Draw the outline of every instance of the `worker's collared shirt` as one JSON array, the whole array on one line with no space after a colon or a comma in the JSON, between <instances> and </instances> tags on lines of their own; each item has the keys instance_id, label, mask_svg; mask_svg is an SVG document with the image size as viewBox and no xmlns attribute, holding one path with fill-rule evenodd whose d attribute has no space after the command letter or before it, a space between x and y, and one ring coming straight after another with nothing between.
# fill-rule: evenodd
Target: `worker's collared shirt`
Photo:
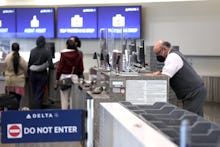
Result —
<instances>
[{"instance_id":1,"label":"worker's collared shirt","mask_svg":"<svg viewBox=\"0 0 220 147\"><path fill-rule=\"evenodd\" d=\"M164 74L170 77L171 79L183 66L183 61L179 55L175 53L169 53L164 63L164 65L162 70L162 74Z\"/></svg>"}]
</instances>

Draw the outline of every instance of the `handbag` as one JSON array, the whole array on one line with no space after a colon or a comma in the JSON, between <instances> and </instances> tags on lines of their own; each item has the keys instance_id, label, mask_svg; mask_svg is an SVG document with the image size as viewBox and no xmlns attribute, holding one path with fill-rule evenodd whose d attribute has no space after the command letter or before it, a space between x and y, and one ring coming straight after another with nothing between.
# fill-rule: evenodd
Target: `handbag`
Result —
<instances>
[{"instance_id":1,"label":"handbag","mask_svg":"<svg viewBox=\"0 0 220 147\"><path fill-rule=\"evenodd\" d=\"M66 78L61 80L60 81L60 88L61 90L65 90L70 88L72 84L72 79L70 78Z\"/></svg>"},{"instance_id":2,"label":"handbag","mask_svg":"<svg viewBox=\"0 0 220 147\"><path fill-rule=\"evenodd\" d=\"M72 77L75 67L73 66L72 68L71 77L65 78L61 80L60 79L59 85L61 90L66 90L70 88L71 88L73 81Z\"/></svg>"}]
</instances>

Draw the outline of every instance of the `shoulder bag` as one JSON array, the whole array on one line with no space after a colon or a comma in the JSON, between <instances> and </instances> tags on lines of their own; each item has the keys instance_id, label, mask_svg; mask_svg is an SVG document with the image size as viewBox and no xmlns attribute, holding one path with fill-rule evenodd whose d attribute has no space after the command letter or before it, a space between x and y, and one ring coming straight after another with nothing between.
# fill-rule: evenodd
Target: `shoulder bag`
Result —
<instances>
[{"instance_id":1,"label":"shoulder bag","mask_svg":"<svg viewBox=\"0 0 220 147\"><path fill-rule=\"evenodd\" d=\"M73 65L72 69L71 76L67 78L65 78L59 81L59 85L61 90L66 90L70 88L71 88L73 82L72 77L72 75L76 76L75 75L74 73L73 75L75 67Z\"/></svg>"}]
</instances>

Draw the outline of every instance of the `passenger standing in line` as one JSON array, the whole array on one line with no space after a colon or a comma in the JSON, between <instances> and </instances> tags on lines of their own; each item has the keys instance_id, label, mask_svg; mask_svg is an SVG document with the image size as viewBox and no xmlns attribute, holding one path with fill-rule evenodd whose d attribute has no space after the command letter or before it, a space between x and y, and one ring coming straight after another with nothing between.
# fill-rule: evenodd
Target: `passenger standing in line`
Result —
<instances>
[{"instance_id":1,"label":"passenger standing in line","mask_svg":"<svg viewBox=\"0 0 220 147\"><path fill-rule=\"evenodd\" d=\"M18 103L17 108L19 109L21 101L22 96L25 96L25 81L27 74L27 63L24 59L24 58L19 55L19 52L20 48L18 43L13 43L11 47L12 47L12 51L6 56L5 61L5 67L6 65L5 74L5 79L6 77L5 84L5 89L6 93L10 93L16 96L17 101Z\"/></svg>"},{"instance_id":2,"label":"passenger standing in line","mask_svg":"<svg viewBox=\"0 0 220 147\"><path fill-rule=\"evenodd\" d=\"M46 86L48 81L48 73L47 68L53 69L54 67L53 63L52 62L52 57L49 51L45 48L46 42L46 40L44 36L39 36L36 41L36 47L31 50L28 65L28 72L30 79L32 89L32 93L34 98L34 109L42 109L43 97L44 97L45 89Z\"/></svg>"},{"instance_id":3,"label":"passenger standing in line","mask_svg":"<svg viewBox=\"0 0 220 147\"><path fill-rule=\"evenodd\" d=\"M66 49L61 50L61 55L60 60L57 67L56 80L56 86L58 86L59 80L61 80L68 77L71 77L71 74L74 74L78 76L78 77L82 75L84 70L83 59L82 54L78 51L77 47L74 42L70 39L69 38L66 42ZM61 104L61 109L69 109L69 105L70 99L71 88L69 88L65 90L60 90Z\"/></svg>"},{"instance_id":4,"label":"passenger standing in line","mask_svg":"<svg viewBox=\"0 0 220 147\"><path fill-rule=\"evenodd\" d=\"M83 57L83 52L80 50L79 49L81 46L81 40L76 36L71 36L70 39L71 40L74 42L78 50L82 55L82 59ZM84 79L84 75L82 74L83 75L79 75L79 79L80 78Z\"/></svg>"},{"instance_id":5,"label":"passenger standing in line","mask_svg":"<svg viewBox=\"0 0 220 147\"><path fill-rule=\"evenodd\" d=\"M158 61L160 62L164 62L164 66L163 67L162 72L158 71L153 73L155 75L162 75L160 74L167 75L170 79L170 85L174 91L178 99L181 99L183 104L183 109L193 112L201 116L203 116L203 109L207 92L203 81L199 75L196 72L181 52L171 47L171 44L166 41L161 40L157 41L153 48L153 51L156 55Z\"/></svg>"}]
</instances>

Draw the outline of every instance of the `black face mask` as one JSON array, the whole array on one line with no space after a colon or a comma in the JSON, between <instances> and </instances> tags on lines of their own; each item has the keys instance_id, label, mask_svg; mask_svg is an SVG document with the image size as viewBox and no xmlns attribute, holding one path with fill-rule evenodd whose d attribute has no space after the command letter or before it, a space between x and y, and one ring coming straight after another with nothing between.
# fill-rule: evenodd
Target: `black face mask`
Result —
<instances>
[{"instance_id":1,"label":"black face mask","mask_svg":"<svg viewBox=\"0 0 220 147\"><path fill-rule=\"evenodd\" d=\"M165 57L164 57L160 55L155 57L158 58L156 59L160 62L164 62L165 61Z\"/></svg>"}]
</instances>

